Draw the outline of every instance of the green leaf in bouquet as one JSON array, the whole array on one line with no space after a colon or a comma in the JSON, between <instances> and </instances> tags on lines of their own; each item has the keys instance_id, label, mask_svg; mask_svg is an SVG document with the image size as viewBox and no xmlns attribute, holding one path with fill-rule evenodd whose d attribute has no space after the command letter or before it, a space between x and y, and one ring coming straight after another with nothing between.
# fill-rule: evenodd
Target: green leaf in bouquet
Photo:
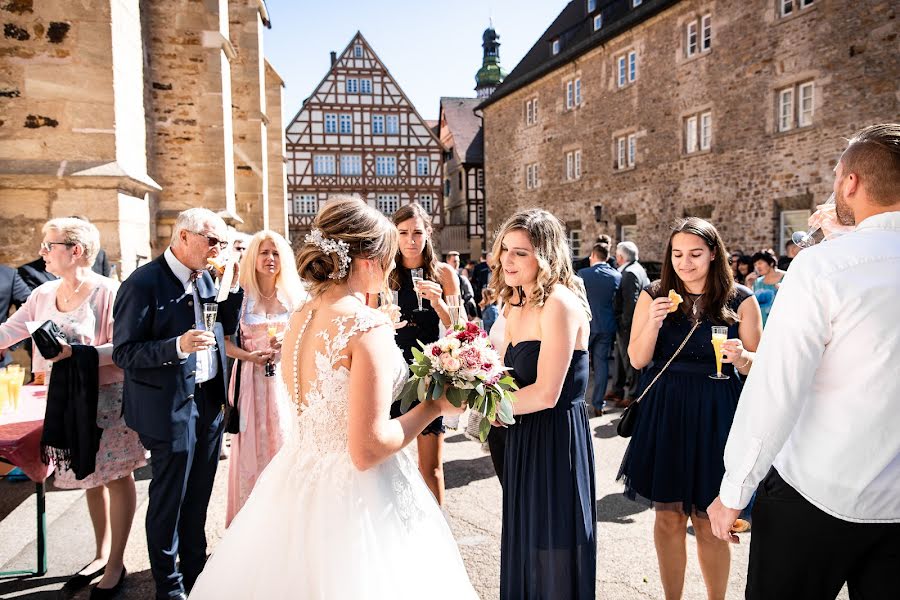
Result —
<instances>
[{"instance_id":1,"label":"green leaf in bouquet","mask_svg":"<svg viewBox=\"0 0 900 600\"><path fill-rule=\"evenodd\" d=\"M449 387L446 392L448 400L456 407L461 407L466 400L466 391L458 388L453 387Z\"/></svg>"},{"instance_id":2,"label":"green leaf in bouquet","mask_svg":"<svg viewBox=\"0 0 900 600\"><path fill-rule=\"evenodd\" d=\"M507 397L503 396L500 400L498 410L498 416L501 422L505 424L510 425L515 423L512 404Z\"/></svg>"},{"instance_id":3,"label":"green leaf in bouquet","mask_svg":"<svg viewBox=\"0 0 900 600\"><path fill-rule=\"evenodd\" d=\"M425 354L419 349L414 346L410 348L415 360L415 361L420 363L426 361ZM421 345L423 342L417 342Z\"/></svg>"},{"instance_id":4,"label":"green leaf in bouquet","mask_svg":"<svg viewBox=\"0 0 900 600\"><path fill-rule=\"evenodd\" d=\"M421 401L425 399L426 389L426 381L424 378L418 380L417 390L416 394L418 399Z\"/></svg>"},{"instance_id":5,"label":"green leaf in bouquet","mask_svg":"<svg viewBox=\"0 0 900 600\"><path fill-rule=\"evenodd\" d=\"M487 419L483 417L479 425L479 439L483 444L486 440L491 428L491 422Z\"/></svg>"},{"instance_id":6,"label":"green leaf in bouquet","mask_svg":"<svg viewBox=\"0 0 900 600\"><path fill-rule=\"evenodd\" d=\"M497 420L497 413L498 403L494 402L489 404L489 411L486 417L492 422Z\"/></svg>"},{"instance_id":7,"label":"green leaf in bouquet","mask_svg":"<svg viewBox=\"0 0 900 600\"><path fill-rule=\"evenodd\" d=\"M508 375L500 379L498 383L509 386L513 389L519 389L515 381L512 377Z\"/></svg>"},{"instance_id":8,"label":"green leaf in bouquet","mask_svg":"<svg viewBox=\"0 0 900 600\"><path fill-rule=\"evenodd\" d=\"M484 396L485 394L485 388L482 382L479 385L475 387L475 392L480 396Z\"/></svg>"},{"instance_id":9,"label":"green leaf in bouquet","mask_svg":"<svg viewBox=\"0 0 900 600\"><path fill-rule=\"evenodd\" d=\"M432 392L431 399L439 399L444 395L445 389L443 378L438 376L434 376L433 381Z\"/></svg>"},{"instance_id":10,"label":"green leaf in bouquet","mask_svg":"<svg viewBox=\"0 0 900 600\"><path fill-rule=\"evenodd\" d=\"M408 380L400 394L401 405L400 406L401 412L404 413L408 411L412 403L416 398L416 392L419 380L413 379Z\"/></svg>"}]
</instances>

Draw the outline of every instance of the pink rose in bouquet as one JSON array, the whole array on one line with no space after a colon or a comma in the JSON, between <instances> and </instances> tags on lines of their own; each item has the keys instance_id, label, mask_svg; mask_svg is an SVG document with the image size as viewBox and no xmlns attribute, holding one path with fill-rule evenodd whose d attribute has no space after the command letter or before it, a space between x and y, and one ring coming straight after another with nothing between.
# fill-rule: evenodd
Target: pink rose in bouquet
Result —
<instances>
[{"instance_id":1,"label":"pink rose in bouquet","mask_svg":"<svg viewBox=\"0 0 900 600\"><path fill-rule=\"evenodd\" d=\"M444 337L430 344L421 344L422 350L412 348L414 359L410 367L412 374L400 396L401 409L404 413L416 398L421 401L437 399L445 395L452 404L458 407L465 405L482 415L479 432L482 442L486 439L492 421L499 421L505 424L514 424L512 405L514 399L513 390L518 389L513 379L506 374L507 369L501 362L498 354L491 344L484 330L471 322L450 332Z\"/></svg>"}]
</instances>

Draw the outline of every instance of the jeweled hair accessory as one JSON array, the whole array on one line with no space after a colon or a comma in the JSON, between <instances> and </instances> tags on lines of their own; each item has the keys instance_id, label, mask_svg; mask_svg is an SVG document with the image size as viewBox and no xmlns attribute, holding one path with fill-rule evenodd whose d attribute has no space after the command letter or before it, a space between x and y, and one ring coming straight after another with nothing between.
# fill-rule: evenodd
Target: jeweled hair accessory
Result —
<instances>
[{"instance_id":1,"label":"jeweled hair accessory","mask_svg":"<svg viewBox=\"0 0 900 600\"><path fill-rule=\"evenodd\" d=\"M304 238L305 243L316 245L320 250L326 254L336 254L340 264L338 272L329 274L329 278L334 279L343 279L347 274L351 259L349 255L349 244L344 241L325 237L319 229L315 228Z\"/></svg>"}]
</instances>

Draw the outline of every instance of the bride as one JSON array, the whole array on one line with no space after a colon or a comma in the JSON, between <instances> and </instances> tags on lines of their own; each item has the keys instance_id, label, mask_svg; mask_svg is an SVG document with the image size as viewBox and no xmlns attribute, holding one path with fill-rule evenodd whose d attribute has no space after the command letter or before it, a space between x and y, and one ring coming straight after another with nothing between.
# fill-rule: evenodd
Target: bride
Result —
<instances>
[{"instance_id":1,"label":"bride","mask_svg":"<svg viewBox=\"0 0 900 600\"><path fill-rule=\"evenodd\" d=\"M299 413L295 431L261 476L253 492L225 534L191 592L191 599L350 599L477 598L444 517L413 462L402 450L436 417L460 414L446 399L423 403L396 419L389 419L390 404L406 380L407 367L395 343L392 324L384 313L364 306L365 295L383 290L397 250L397 231L380 212L354 198L332 199L320 213L298 256L298 268L313 297L292 316L283 343L283 376Z\"/></svg>"}]
</instances>

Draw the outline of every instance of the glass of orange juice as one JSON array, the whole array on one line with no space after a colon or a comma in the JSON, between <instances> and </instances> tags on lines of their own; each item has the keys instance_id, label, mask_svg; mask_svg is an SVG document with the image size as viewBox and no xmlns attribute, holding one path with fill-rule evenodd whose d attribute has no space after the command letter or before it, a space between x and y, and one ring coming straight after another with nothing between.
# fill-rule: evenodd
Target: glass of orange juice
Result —
<instances>
[{"instance_id":1,"label":"glass of orange juice","mask_svg":"<svg viewBox=\"0 0 900 600\"><path fill-rule=\"evenodd\" d=\"M729 376L722 373L723 346L727 338L728 332L728 328L724 326L712 326L712 337L711 341L715 352L716 368L716 373L708 376L713 379L722 380L729 379Z\"/></svg>"},{"instance_id":2,"label":"glass of orange juice","mask_svg":"<svg viewBox=\"0 0 900 600\"><path fill-rule=\"evenodd\" d=\"M6 368L0 370L0 414L2 414L3 410L8 407L13 408L13 404L9 394L10 383L10 377Z\"/></svg>"},{"instance_id":3,"label":"glass of orange juice","mask_svg":"<svg viewBox=\"0 0 900 600\"><path fill-rule=\"evenodd\" d=\"M20 404L21 388L23 384L24 376L24 369L19 365L10 365L9 372L10 379L9 384L9 393L15 409L17 410Z\"/></svg>"}]
</instances>

